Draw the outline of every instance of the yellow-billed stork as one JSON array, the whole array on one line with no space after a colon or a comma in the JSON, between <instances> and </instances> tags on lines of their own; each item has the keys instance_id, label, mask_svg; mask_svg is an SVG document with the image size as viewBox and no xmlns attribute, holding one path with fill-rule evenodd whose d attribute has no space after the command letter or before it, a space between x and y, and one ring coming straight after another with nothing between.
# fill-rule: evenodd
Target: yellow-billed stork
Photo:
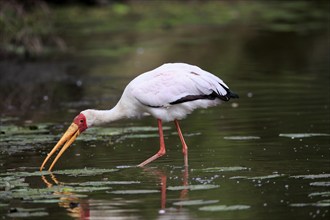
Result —
<instances>
[{"instance_id":1,"label":"yellow-billed stork","mask_svg":"<svg viewBox=\"0 0 330 220\"><path fill-rule=\"evenodd\" d=\"M71 125L43 162L40 168L42 170L49 158L63 145L64 145L50 166L48 171L51 171L54 165L64 152L74 141L80 134L90 127L110 123L117 120L125 118L139 118L143 116L150 115L158 120L158 126L160 142L160 150L154 155L137 166L141 167L164 155L166 151L163 134L162 122L174 121L179 136L182 144L182 149L184 157L184 165L188 167L187 147L179 125L179 120L184 118L196 108L205 108L218 105L222 101L228 101L232 98L238 98L238 95L229 90L229 87L218 77L196 66L183 63L167 63L155 69L144 73L138 76L127 85L118 103L111 110L95 110L91 109L85 110L75 117Z\"/></svg>"}]
</instances>

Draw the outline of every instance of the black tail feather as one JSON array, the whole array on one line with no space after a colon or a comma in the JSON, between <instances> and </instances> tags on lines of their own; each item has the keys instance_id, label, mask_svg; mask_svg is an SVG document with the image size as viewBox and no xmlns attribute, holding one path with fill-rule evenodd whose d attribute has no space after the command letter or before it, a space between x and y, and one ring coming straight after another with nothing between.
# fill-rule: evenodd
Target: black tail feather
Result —
<instances>
[{"instance_id":1,"label":"black tail feather","mask_svg":"<svg viewBox=\"0 0 330 220\"><path fill-rule=\"evenodd\" d=\"M217 98L218 98L224 101L228 101L232 98L239 98L239 96L235 93L230 90L226 87L220 84L226 91L227 92L226 95L220 95L218 91L217 92L213 91L211 94L205 95L206 94L198 95L188 95L170 103L171 105L178 104L186 102L193 101L201 99L206 99L213 100ZM151 107L155 107L153 106L148 106Z\"/></svg>"},{"instance_id":2,"label":"black tail feather","mask_svg":"<svg viewBox=\"0 0 330 220\"><path fill-rule=\"evenodd\" d=\"M229 93L226 95L230 97L228 98L239 98L239 95L235 93L230 90L226 91Z\"/></svg>"},{"instance_id":3,"label":"black tail feather","mask_svg":"<svg viewBox=\"0 0 330 220\"><path fill-rule=\"evenodd\" d=\"M228 88L220 83L220 84L223 88L224 89L226 90L227 94L223 96L218 94L217 97L224 101L229 101L231 97L232 98L239 98L239 96L235 93L233 92Z\"/></svg>"}]
</instances>

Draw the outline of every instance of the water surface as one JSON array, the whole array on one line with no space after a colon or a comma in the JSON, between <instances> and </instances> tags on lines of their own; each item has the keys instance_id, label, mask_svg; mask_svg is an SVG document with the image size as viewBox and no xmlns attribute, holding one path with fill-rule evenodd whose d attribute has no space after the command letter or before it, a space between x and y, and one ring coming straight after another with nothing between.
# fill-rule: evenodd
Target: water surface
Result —
<instances>
[{"instance_id":1,"label":"water surface","mask_svg":"<svg viewBox=\"0 0 330 220\"><path fill-rule=\"evenodd\" d=\"M111 42L107 41L108 33L101 33L92 38L87 34L79 37L67 36L67 40L78 48L75 54L50 60L18 62L14 61L1 62L1 115L0 212L4 219L45 217L52 219L86 219L90 218L125 219L270 219L329 219L330 195L330 179L329 52L328 36L326 32L262 31L252 27L191 25L148 34L125 30L115 32L116 38L121 39L117 46L130 45L129 49L117 56L101 53L112 48ZM115 105L127 83L138 74L168 62L185 62L197 65L221 77L241 98L210 109L198 110L180 123L189 148L189 168L184 168L180 142L173 123L166 123L164 129L167 154L144 168L134 167L155 153L159 148L156 119L150 118L139 120L123 120L101 128L93 128L85 132L63 156L56 165L53 173L44 172L40 173L38 169L44 158L76 115L82 110L88 108L107 109Z\"/></svg>"}]
</instances>

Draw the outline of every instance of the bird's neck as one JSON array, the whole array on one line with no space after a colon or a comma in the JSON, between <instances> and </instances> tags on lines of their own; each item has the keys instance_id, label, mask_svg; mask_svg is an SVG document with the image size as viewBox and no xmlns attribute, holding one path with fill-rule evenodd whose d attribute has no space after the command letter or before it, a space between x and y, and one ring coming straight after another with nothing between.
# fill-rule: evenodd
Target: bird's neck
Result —
<instances>
[{"instance_id":1,"label":"bird's neck","mask_svg":"<svg viewBox=\"0 0 330 220\"><path fill-rule=\"evenodd\" d=\"M121 119L125 117L125 115L123 111L121 109L119 105L116 105L116 106L109 110L90 110L93 115L94 122L93 120L93 126L101 125L113 122Z\"/></svg>"}]
</instances>

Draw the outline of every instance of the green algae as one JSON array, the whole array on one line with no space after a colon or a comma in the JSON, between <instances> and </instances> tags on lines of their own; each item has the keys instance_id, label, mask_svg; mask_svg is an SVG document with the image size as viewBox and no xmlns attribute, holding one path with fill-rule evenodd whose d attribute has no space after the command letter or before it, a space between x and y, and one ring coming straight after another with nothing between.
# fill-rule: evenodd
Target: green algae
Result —
<instances>
[{"instance_id":1,"label":"green algae","mask_svg":"<svg viewBox=\"0 0 330 220\"><path fill-rule=\"evenodd\" d=\"M108 169L90 168L84 168L82 169L73 169L63 170L59 170L52 172L54 174L70 176L78 177L79 176L91 176L100 175L105 173L114 172L118 171L118 169Z\"/></svg>"},{"instance_id":2,"label":"green algae","mask_svg":"<svg viewBox=\"0 0 330 220\"><path fill-rule=\"evenodd\" d=\"M256 180L261 180L272 179L282 177L286 175L283 174L270 174L272 175L256 176L252 177L244 176L235 176L229 178L231 179L241 179Z\"/></svg>"},{"instance_id":3,"label":"green algae","mask_svg":"<svg viewBox=\"0 0 330 220\"><path fill-rule=\"evenodd\" d=\"M325 137L330 136L330 134L326 133L282 133L284 134L279 134L280 137L285 137L293 139L299 138L303 138L320 137Z\"/></svg>"},{"instance_id":4,"label":"green algae","mask_svg":"<svg viewBox=\"0 0 330 220\"><path fill-rule=\"evenodd\" d=\"M330 191L326 191L324 192L317 192L311 193L307 196L312 197L318 196L323 197L330 197Z\"/></svg>"},{"instance_id":5,"label":"green algae","mask_svg":"<svg viewBox=\"0 0 330 220\"><path fill-rule=\"evenodd\" d=\"M125 185L140 184L140 182L138 181L86 181L88 182L76 183L71 183L67 184L70 185L76 186L74 185L83 186L96 186L113 185Z\"/></svg>"},{"instance_id":6,"label":"green algae","mask_svg":"<svg viewBox=\"0 0 330 220\"><path fill-rule=\"evenodd\" d=\"M289 205L292 207L306 207L310 206L319 207L330 207L330 202L324 201L318 201L320 202L312 203L293 203Z\"/></svg>"},{"instance_id":7,"label":"green algae","mask_svg":"<svg viewBox=\"0 0 330 220\"><path fill-rule=\"evenodd\" d=\"M179 186L171 186L166 188L169 190L175 191L178 190L184 190L186 189L194 191L195 190L205 190L214 189L220 187L219 185L207 184L201 184L199 185L195 185Z\"/></svg>"},{"instance_id":8,"label":"green algae","mask_svg":"<svg viewBox=\"0 0 330 220\"><path fill-rule=\"evenodd\" d=\"M245 210L250 208L250 206L248 205L228 205L230 206L224 205L211 205L213 206L208 206L200 207L199 210L204 211L212 211L210 212L219 211L230 211Z\"/></svg>"},{"instance_id":9,"label":"green algae","mask_svg":"<svg viewBox=\"0 0 330 220\"><path fill-rule=\"evenodd\" d=\"M326 178L330 178L330 174L310 174L306 175L301 175L291 176L288 178L294 178L299 179L297 178L308 179L313 179Z\"/></svg>"},{"instance_id":10,"label":"green algae","mask_svg":"<svg viewBox=\"0 0 330 220\"><path fill-rule=\"evenodd\" d=\"M322 182L314 182L310 183L310 186L322 186L329 187L330 186L330 182L328 181L324 181Z\"/></svg>"},{"instance_id":11,"label":"green algae","mask_svg":"<svg viewBox=\"0 0 330 220\"><path fill-rule=\"evenodd\" d=\"M210 172L222 172L239 171L246 170L249 168L245 167L238 166L234 166L232 167L213 167L201 169L194 169L191 171L195 171Z\"/></svg>"},{"instance_id":12,"label":"green algae","mask_svg":"<svg viewBox=\"0 0 330 220\"><path fill-rule=\"evenodd\" d=\"M184 201L174 202L173 205L182 206L188 206L201 205L205 205L217 203L220 201L218 200L186 200L188 201Z\"/></svg>"},{"instance_id":13,"label":"green algae","mask_svg":"<svg viewBox=\"0 0 330 220\"><path fill-rule=\"evenodd\" d=\"M81 169L62 170L51 173L47 171L21 172L17 172L13 171L1 174L0 179L0 201L9 201L13 199L17 199L23 202L34 203L57 203L60 199L67 198L82 198L87 196L77 193L86 193L98 191L103 191L112 189L109 185L114 184L135 184L140 182L132 181L90 181L79 183L64 183L57 181L55 175L61 175L77 177L95 176L117 171L119 169L109 169L87 168ZM45 183L47 187L45 188L32 188L25 178L33 178L35 177L40 177ZM50 179L53 183L49 183Z\"/></svg>"},{"instance_id":14,"label":"green algae","mask_svg":"<svg viewBox=\"0 0 330 220\"><path fill-rule=\"evenodd\" d=\"M239 141L250 140L257 140L261 138L257 136L227 136L223 138L226 140L235 140Z\"/></svg>"},{"instance_id":15,"label":"green algae","mask_svg":"<svg viewBox=\"0 0 330 220\"><path fill-rule=\"evenodd\" d=\"M12 208L10 209L10 213L7 214L7 216L13 218L30 217L40 217L47 216L50 214L44 210L46 209L44 208L22 208L18 207L20 208Z\"/></svg>"},{"instance_id":16,"label":"green algae","mask_svg":"<svg viewBox=\"0 0 330 220\"><path fill-rule=\"evenodd\" d=\"M157 190L146 190L140 189L142 190L118 190L112 191L109 193L116 194L124 194L122 195L131 194L143 194L158 193L161 191Z\"/></svg>"}]
</instances>

